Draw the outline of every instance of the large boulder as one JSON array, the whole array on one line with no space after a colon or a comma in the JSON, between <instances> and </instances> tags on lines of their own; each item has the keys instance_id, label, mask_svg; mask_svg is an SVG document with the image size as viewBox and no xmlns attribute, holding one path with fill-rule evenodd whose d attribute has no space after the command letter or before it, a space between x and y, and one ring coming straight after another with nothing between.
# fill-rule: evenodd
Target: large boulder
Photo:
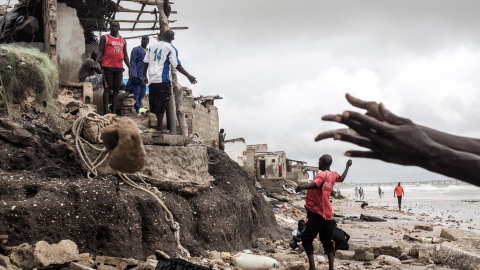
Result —
<instances>
[{"instance_id":1,"label":"large boulder","mask_svg":"<svg viewBox=\"0 0 480 270\"><path fill-rule=\"evenodd\" d=\"M79 252L76 244L70 240L63 240L56 244L50 244L44 241L39 241L34 245L30 245L25 243L12 248L12 251L10 255L10 259L13 264L23 269L44 269L66 265L75 260L79 260Z\"/></svg>"},{"instance_id":2,"label":"large boulder","mask_svg":"<svg viewBox=\"0 0 480 270\"><path fill-rule=\"evenodd\" d=\"M69 240L63 240L56 244L49 244L44 241L40 241L36 243L34 249L33 254L37 268L45 268L49 266L60 265L64 265L73 261L79 259L79 252L77 246L73 241Z\"/></svg>"}]
</instances>

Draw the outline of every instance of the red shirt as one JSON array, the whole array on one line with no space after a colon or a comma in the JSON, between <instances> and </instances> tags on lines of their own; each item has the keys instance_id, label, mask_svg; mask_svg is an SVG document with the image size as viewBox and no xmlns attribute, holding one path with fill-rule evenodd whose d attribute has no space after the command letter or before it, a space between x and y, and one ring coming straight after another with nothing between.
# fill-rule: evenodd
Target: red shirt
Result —
<instances>
[{"instance_id":1,"label":"red shirt","mask_svg":"<svg viewBox=\"0 0 480 270\"><path fill-rule=\"evenodd\" d=\"M397 196L402 196L403 194L403 187L399 186L397 186L396 185L395 190Z\"/></svg>"},{"instance_id":2,"label":"red shirt","mask_svg":"<svg viewBox=\"0 0 480 270\"><path fill-rule=\"evenodd\" d=\"M118 37L116 38L106 33L106 41L104 49L104 53L102 58L101 63L103 67L119 68L123 68L124 52L124 45L125 43L122 37Z\"/></svg>"},{"instance_id":3,"label":"red shirt","mask_svg":"<svg viewBox=\"0 0 480 270\"><path fill-rule=\"evenodd\" d=\"M318 173L313 181L317 185L317 189L308 189L307 191L305 208L309 211L320 215L326 219L324 220L332 220L332 206L329 200L330 195L336 182L341 182L341 177L338 173L334 172L327 171L323 171Z\"/></svg>"}]
</instances>

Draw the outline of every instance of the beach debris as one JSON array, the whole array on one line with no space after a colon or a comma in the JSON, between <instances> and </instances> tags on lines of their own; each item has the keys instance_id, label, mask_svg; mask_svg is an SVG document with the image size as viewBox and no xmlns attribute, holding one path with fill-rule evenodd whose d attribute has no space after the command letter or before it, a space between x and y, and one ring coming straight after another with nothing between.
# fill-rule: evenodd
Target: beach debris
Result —
<instances>
[{"instance_id":1,"label":"beach debris","mask_svg":"<svg viewBox=\"0 0 480 270\"><path fill-rule=\"evenodd\" d=\"M440 237L444 238L448 240L455 241L457 240L457 238L453 233L453 232L446 228L442 228L441 231Z\"/></svg>"},{"instance_id":2,"label":"beach debris","mask_svg":"<svg viewBox=\"0 0 480 270\"><path fill-rule=\"evenodd\" d=\"M205 267L203 266L194 264L182 259L179 259L175 258L173 259L167 259L158 261L158 263L155 269L165 269L186 270L204 270L213 269L211 268Z\"/></svg>"},{"instance_id":3,"label":"beach debris","mask_svg":"<svg viewBox=\"0 0 480 270\"><path fill-rule=\"evenodd\" d=\"M373 249L369 247L362 247L360 248L356 248L354 257L356 261L372 261L375 259L373 251Z\"/></svg>"},{"instance_id":4,"label":"beach debris","mask_svg":"<svg viewBox=\"0 0 480 270\"><path fill-rule=\"evenodd\" d=\"M10 259L13 264L23 269L35 269L33 268L43 269L49 267L66 265L73 261L79 260L79 254L77 246L72 240L63 240L56 244L50 244L44 241L40 241L33 245L30 245L26 243L20 245L12 248L12 252L10 255Z\"/></svg>"},{"instance_id":5,"label":"beach debris","mask_svg":"<svg viewBox=\"0 0 480 270\"><path fill-rule=\"evenodd\" d=\"M232 257L232 263L236 266L246 270L261 270L266 269L264 270L275 268L280 268L280 263L276 259L264 256L250 254L240 253Z\"/></svg>"},{"instance_id":6,"label":"beach debris","mask_svg":"<svg viewBox=\"0 0 480 270\"><path fill-rule=\"evenodd\" d=\"M360 216L360 220L363 220L369 222L385 222L388 220L380 218L373 216L361 214Z\"/></svg>"},{"instance_id":7,"label":"beach debris","mask_svg":"<svg viewBox=\"0 0 480 270\"><path fill-rule=\"evenodd\" d=\"M338 250L335 254L335 258L337 258L341 260L355 260L355 251L343 250Z\"/></svg>"},{"instance_id":8,"label":"beach debris","mask_svg":"<svg viewBox=\"0 0 480 270\"><path fill-rule=\"evenodd\" d=\"M102 268L103 269L108 269L112 267L113 267L119 270L124 270L129 269L142 264L143 262L138 260L132 259L128 259L115 257L101 256L97 256L95 260L98 269Z\"/></svg>"},{"instance_id":9,"label":"beach debris","mask_svg":"<svg viewBox=\"0 0 480 270\"><path fill-rule=\"evenodd\" d=\"M378 260L380 265L401 265L401 261L397 258L391 256L385 255L381 255L376 259Z\"/></svg>"},{"instance_id":10,"label":"beach debris","mask_svg":"<svg viewBox=\"0 0 480 270\"><path fill-rule=\"evenodd\" d=\"M415 225L414 228L414 230L420 230L429 231L433 231L433 226L429 225Z\"/></svg>"}]
</instances>

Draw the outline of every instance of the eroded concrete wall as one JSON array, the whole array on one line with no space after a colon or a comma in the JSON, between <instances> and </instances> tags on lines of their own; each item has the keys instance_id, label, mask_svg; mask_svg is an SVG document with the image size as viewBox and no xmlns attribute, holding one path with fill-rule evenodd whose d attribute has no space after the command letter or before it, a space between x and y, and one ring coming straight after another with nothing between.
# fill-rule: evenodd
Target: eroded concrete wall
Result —
<instances>
[{"instance_id":1,"label":"eroded concrete wall","mask_svg":"<svg viewBox=\"0 0 480 270\"><path fill-rule=\"evenodd\" d=\"M58 3L57 10L57 24L58 28L57 43L57 50L59 69L59 77L61 81L77 81L78 72L83 60L83 56L85 52L85 43L84 32L77 16L77 11L73 8L67 7L66 3Z\"/></svg>"},{"instance_id":2,"label":"eroded concrete wall","mask_svg":"<svg viewBox=\"0 0 480 270\"><path fill-rule=\"evenodd\" d=\"M219 119L218 113L218 109L214 105L206 104L207 105L195 104L193 96L184 96L184 107L189 134L197 133L202 139L207 140L212 140L216 142L215 145L218 145Z\"/></svg>"},{"instance_id":3,"label":"eroded concrete wall","mask_svg":"<svg viewBox=\"0 0 480 270\"><path fill-rule=\"evenodd\" d=\"M227 140L225 142L225 151L230 158L240 165L240 166L245 167L247 162L247 158L246 154L247 148L245 141L242 137L237 139Z\"/></svg>"}]
</instances>

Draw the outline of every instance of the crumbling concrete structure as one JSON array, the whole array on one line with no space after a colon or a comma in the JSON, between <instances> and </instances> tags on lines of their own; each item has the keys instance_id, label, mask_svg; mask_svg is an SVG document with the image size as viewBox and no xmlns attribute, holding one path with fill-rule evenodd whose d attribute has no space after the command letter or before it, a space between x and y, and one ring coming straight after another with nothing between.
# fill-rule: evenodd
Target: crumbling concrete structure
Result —
<instances>
[{"instance_id":1,"label":"crumbling concrete structure","mask_svg":"<svg viewBox=\"0 0 480 270\"><path fill-rule=\"evenodd\" d=\"M218 141L219 121L218 108L214 106L214 100L218 99L222 99L222 97L218 96L194 97L191 90L185 87L183 93L183 103L187 126L188 128L188 134L197 134L210 146L218 148Z\"/></svg>"},{"instance_id":2,"label":"crumbling concrete structure","mask_svg":"<svg viewBox=\"0 0 480 270\"><path fill-rule=\"evenodd\" d=\"M235 139L227 140L223 143L225 143L225 151L230 158L236 162L241 166L245 168L247 161L247 155L246 157L247 150L247 146L244 139L242 138L237 138Z\"/></svg>"},{"instance_id":3,"label":"crumbling concrete structure","mask_svg":"<svg viewBox=\"0 0 480 270\"><path fill-rule=\"evenodd\" d=\"M307 181L308 179L308 174L305 168L304 168L307 164L307 162L294 160L290 159L287 159L286 166L286 178L297 183Z\"/></svg>"}]
</instances>

